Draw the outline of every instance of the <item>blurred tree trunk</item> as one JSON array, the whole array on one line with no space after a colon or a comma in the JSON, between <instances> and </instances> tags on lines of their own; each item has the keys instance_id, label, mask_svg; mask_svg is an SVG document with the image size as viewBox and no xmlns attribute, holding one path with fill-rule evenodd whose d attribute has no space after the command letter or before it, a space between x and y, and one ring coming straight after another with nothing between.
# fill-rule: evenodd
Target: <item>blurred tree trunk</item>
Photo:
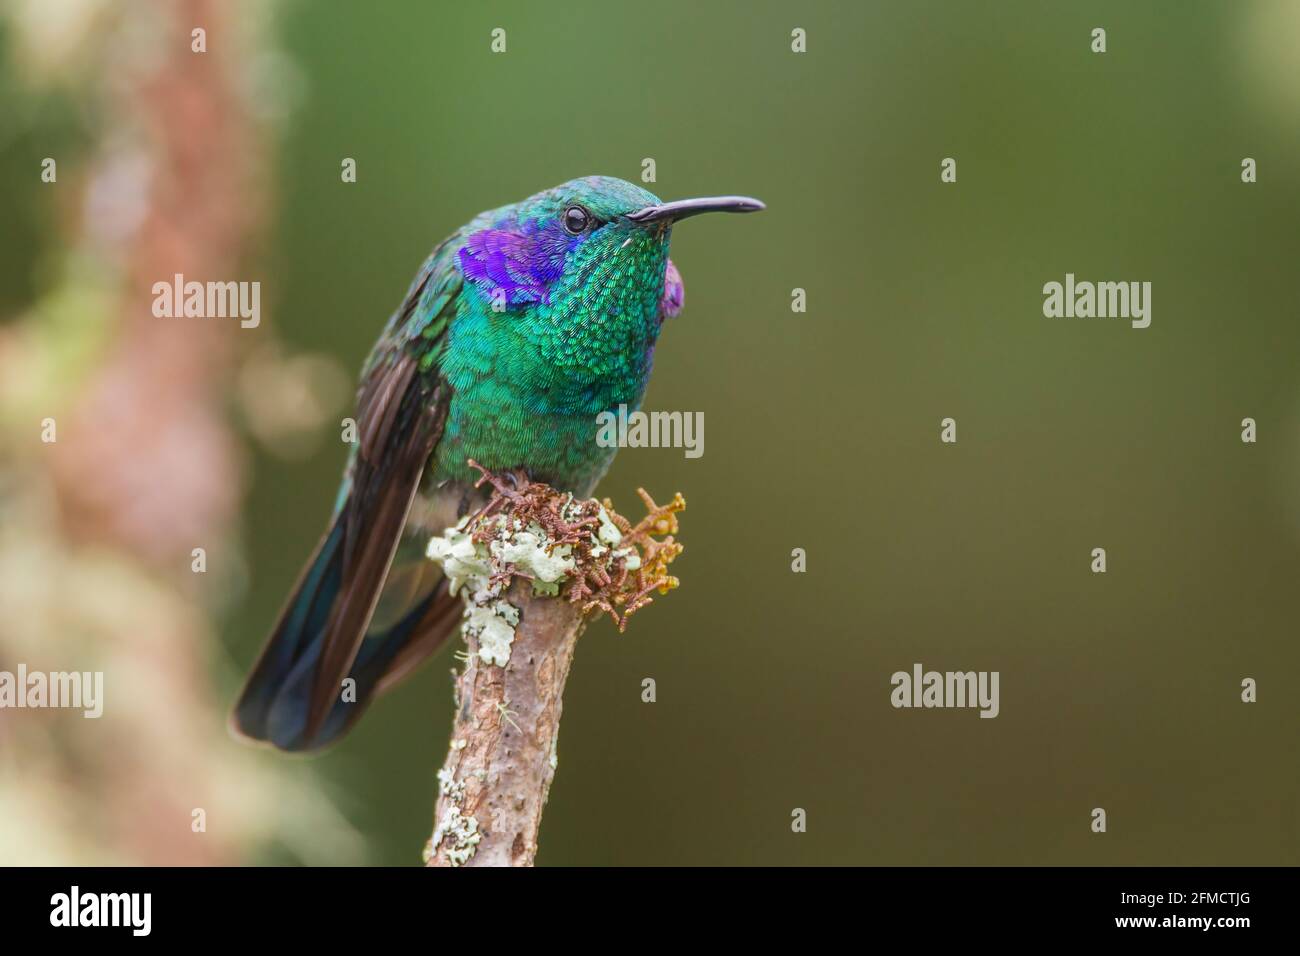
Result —
<instances>
[{"instance_id":1,"label":"blurred tree trunk","mask_svg":"<svg viewBox=\"0 0 1300 956\"><path fill-rule=\"evenodd\" d=\"M237 323L212 319L158 318L152 314L153 284L180 274L199 281L235 279L259 222L264 151L233 80L254 51L239 48L246 35L231 28L242 4L189 0L178 4L159 4L173 12L156 62L105 79L109 137L100 143L90 171L82 239L95 253L117 261L122 274L103 363L76 396L52 461L66 531L77 540L101 540L126 549L168 575L192 581L188 557L193 547L214 549L232 527L244 478L222 400L241 332ZM206 29L207 53L191 52L191 25Z\"/></svg>"},{"instance_id":2,"label":"blurred tree trunk","mask_svg":"<svg viewBox=\"0 0 1300 956\"><path fill-rule=\"evenodd\" d=\"M286 826L278 808L305 771L269 766L225 734L225 707L212 688L212 663L219 650L210 611L242 566L236 538L245 482L242 446L228 420L227 396L238 354L255 333L234 320L154 317L152 285L178 274L200 282L257 279L240 271L258 240L269 132L255 121L247 80L265 42L266 19L251 4L211 0L87 5L94 21L63 25L81 32L78 44L48 30L40 4L11 12L19 61L68 83L94 118L88 157L60 156L58 184L42 185L35 170L29 188L48 189L64 213L60 282L25 320L0 334L0 388L16 410L3 419L4 440L14 455L1 474L5 495L0 512L0 667L104 672L104 716L96 721L68 711L0 711L0 863L222 864L235 862L273 834L291 846L315 825L334 826L342 840L315 845L337 859L356 852L355 842L312 786L295 795L297 824ZM46 445L37 438L46 417L57 422L57 441ZM194 548L206 549L208 574L190 569ZM194 28L205 29L206 53L191 50Z\"/></svg>"}]
</instances>

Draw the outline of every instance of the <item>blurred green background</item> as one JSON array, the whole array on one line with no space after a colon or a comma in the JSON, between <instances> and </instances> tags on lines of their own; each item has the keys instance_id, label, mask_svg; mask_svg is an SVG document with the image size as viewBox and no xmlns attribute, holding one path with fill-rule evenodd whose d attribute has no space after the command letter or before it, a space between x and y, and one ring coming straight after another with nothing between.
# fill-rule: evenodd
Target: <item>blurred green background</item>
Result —
<instances>
[{"instance_id":1,"label":"blurred green background","mask_svg":"<svg viewBox=\"0 0 1300 956\"><path fill-rule=\"evenodd\" d=\"M664 328L646 408L704 412L705 456L668 449L624 449L600 489L630 514L636 487L686 496L678 590L635 619L624 637L599 622L583 638L566 694L557 773L540 836L539 864L1294 864L1299 862L1300 330L1295 284L1300 182L1300 4L1284 0L1244 3L664 3L292 3L263 27L275 111L263 202L268 222L236 277L262 281L263 327L223 330L241 348L260 335L354 373L429 247L475 213L582 174L639 178L643 158L654 158L661 198L740 192L767 201L762 216L699 218L675 229L672 254L687 286L686 310ZM333 407L310 451L286 459L240 425L249 480L238 509L243 571L208 576L236 596L212 610L221 645L214 707L227 707L328 515L345 455ZM343 746L309 764L320 789L363 840L368 863L415 864L427 835L452 712L448 651L373 708ZM68 152L97 135L74 90L47 94L4 141L0 307L7 322L41 296L62 238L34 170L56 140ZM890 675L919 661L930 669L1000 671L1002 714L890 708ZM1080 279L1152 282L1152 324L1043 318L1041 287L1070 271ZM296 860L273 828L247 845L244 860ZM6 103L29 101L22 73L5 60ZM956 418L959 443L940 444L939 420ZM1089 573L1092 548L1107 548L1109 573ZM1259 183L1240 182L1242 157L1258 160ZM1258 680L1259 703L1240 703L1242 678ZM942 158L957 159L958 183L940 184ZM1108 833L1090 832L1091 808L1107 809ZM1240 442L1245 416L1259 422L1258 444ZM793 547L808 549L807 573L790 572ZM1090 52L1090 30L1107 29L1107 53ZM492 28L507 30L507 53L489 52ZM342 158L357 159L358 182L340 182ZM790 52L792 28L807 30L807 54ZM807 833L791 833L792 809L808 811ZM807 289L807 313L791 313L793 288ZM642 678L656 679L658 702L641 702Z\"/></svg>"}]
</instances>

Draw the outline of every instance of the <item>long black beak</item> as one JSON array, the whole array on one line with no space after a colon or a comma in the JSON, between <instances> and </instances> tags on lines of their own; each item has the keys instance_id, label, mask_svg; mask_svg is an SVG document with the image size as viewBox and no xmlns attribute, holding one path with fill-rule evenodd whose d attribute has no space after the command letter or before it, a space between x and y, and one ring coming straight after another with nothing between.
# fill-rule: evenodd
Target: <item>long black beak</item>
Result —
<instances>
[{"instance_id":1,"label":"long black beak","mask_svg":"<svg viewBox=\"0 0 1300 956\"><path fill-rule=\"evenodd\" d=\"M672 222L702 213L715 212L748 213L764 210L765 206L760 200L741 196L722 196L690 199L648 206L627 214L629 220L639 223L662 221Z\"/></svg>"}]
</instances>

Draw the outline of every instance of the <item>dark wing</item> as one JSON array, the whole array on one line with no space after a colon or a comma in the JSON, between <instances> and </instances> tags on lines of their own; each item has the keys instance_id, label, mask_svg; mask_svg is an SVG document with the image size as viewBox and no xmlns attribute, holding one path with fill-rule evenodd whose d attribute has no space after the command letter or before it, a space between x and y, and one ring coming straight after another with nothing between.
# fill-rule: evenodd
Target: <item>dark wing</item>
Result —
<instances>
[{"instance_id":1,"label":"dark wing","mask_svg":"<svg viewBox=\"0 0 1300 956\"><path fill-rule=\"evenodd\" d=\"M366 364L359 392L357 413L358 447L349 471L350 492L335 519L341 526L341 586L327 621L308 708L306 735L313 738L339 697L341 684L353 667L378 600L424 470L441 437L451 397L449 385L439 376L438 359L462 283L455 259L456 235L434 249Z\"/></svg>"},{"instance_id":2,"label":"dark wing","mask_svg":"<svg viewBox=\"0 0 1300 956\"><path fill-rule=\"evenodd\" d=\"M306 733L310 737L317 731L333 703L339 698L341 683L352 667L380 594L424 468L442 433L449 402L448 387L440 381L431 382L419 373L419 358L401 353L364 384L358 415L359 448L351 471L351 491L337 519L341 528L341 576L339 593L327 619L307 715Z\"/></svg>"},{"instance_id":3,"label":"dark wing","mask_svg":"<svg viewBox=\"0 0 1300 956\"><path fill-rule=\"evenodd\" d=\"M445 586L438 587L394 628L362 647L424 468L441 437L450 401L450 389L439 373L439 359L462 283L454 255L462 237L458 232L441 245L428 258L365 365L358 397L358 437L331 525L301 575L247 681L232 715L234 730L250 738L268 741L285 750L311 750L329 743L357 717L379 680L408 659L407 641L430 647L430 636L416 629L437 626L443 636L454 625ZM342 680L351 673L358 681L358 702L345 705L340 699Z\"/></svg>"}]
</instances>

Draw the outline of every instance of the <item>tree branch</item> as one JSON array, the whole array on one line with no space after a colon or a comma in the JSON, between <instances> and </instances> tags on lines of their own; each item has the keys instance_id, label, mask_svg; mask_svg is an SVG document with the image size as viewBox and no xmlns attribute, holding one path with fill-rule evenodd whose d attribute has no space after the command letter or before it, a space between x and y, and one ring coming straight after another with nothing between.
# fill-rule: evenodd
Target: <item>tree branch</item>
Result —
<instances>
[{"instance_id":1,"label":"tree branch","mask_svg":"<svg viewBox=\"0 0 1300 956\"><path fill-rule=\"evenodd\" d=\"M464 595L466 651L457 654L467 664L456 682L456 715L448 754L440 773L434 833L423 854L429 866L531 866L535 860L541 816L557 764L557 745L563 693L578 638L592 612L608 614L623 631L631 614L652 602L651 592L665 593L679 583L666 569L683 548L673 537L677 530L676 513L686 506L680 495L661 506L639 488L648 515L634 527L606 501L578 500L519 474L498 477L480 469L493 492L483 509L429 544L429 557L441 564L453 592Z\"/></svg>"},{"instance_id":2,"label":"tree branch","mask_svg":"<svg viewBox=\"0 0 1300 956\"><path fill-rule=\"evenodd\" d=\"M483 663L473 645L466 668L456 681L456 716L447 757L439 776L440 790L435 813L437 845L427 864L433 866L532 866L537 850L537 833L555 769L563 690L572 662L575 645L587 621L578 606L555 598L532 596L530 583L521 579L512 584L508 600L521 612L509 661L504 668Z\"/></svg>"}]
</instances>

